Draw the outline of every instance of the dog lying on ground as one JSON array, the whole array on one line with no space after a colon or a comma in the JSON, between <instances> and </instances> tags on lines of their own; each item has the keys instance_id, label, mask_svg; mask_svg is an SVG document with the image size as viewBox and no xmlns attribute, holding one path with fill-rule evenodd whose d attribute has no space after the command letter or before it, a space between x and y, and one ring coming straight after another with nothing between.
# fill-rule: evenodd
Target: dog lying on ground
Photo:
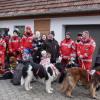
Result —
<instances>
[{"instance_id":1,"label":"dog lying on ground","mask_svg":"<svg viewBox=\"0 0 100 100\"><path fill-rule=\"evenodd\" d=\"M66 92L66 94L68 97L72 97L72 92L74 88L75 88L79 81L83 83L85 85L89 85L90 93L93 98L96 98L96 89L100 84L100 68L96 69L96 70L93 75L92 74L90 81L89 79L89 82L87 78L89 74L88 73L86 70L76 67L77 68L73 67L75 68L70 68L65 70L64 73L61 74L59 81L60 84L61 82L61 84L60 88L62 92Z\"/></svg>"},{"instance_id":2,"label":"dog lying on ground","mask_svg":"<svg viewBox=\"0 0 100 100\"><path fill-rule=\"evenodd\" d=\"M50 65L46 65L46 68L44 68L44 66L40 64L37 64L33 62L34 63L30 62L24 62L23 65L24 63L24 67L22 71L21 84L22 85L24 85L26 90L28 90L32 89L32 85L31 87L30 83L32 80L32 78L34 78L38 80L41 80L39 79L43 80L46 86L46 92L48 93L52 93L53 92L53 88L51 86L51 82L55 79L56 75L57 75L59 74L55 74L55 70L52 69ZM56 67L55 69L57 70Z\"/></svg>"}]
</instances>

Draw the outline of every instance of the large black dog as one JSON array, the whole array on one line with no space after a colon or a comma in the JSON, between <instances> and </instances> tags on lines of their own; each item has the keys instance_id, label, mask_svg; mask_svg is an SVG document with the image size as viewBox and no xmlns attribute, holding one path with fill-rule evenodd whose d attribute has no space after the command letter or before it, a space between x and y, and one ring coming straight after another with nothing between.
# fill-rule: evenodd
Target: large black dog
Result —
<instances>
[{"instance_id":1,"label":"large black dog","mask_svg":"<svg viewBox=\"0 0 100 100\"><path fill-rule=\"evenodd\" d=\"M56 70L58 72L59 72L55 67L56 71L54 70L52 68L50 64L45 67L40 64L37 64L33 62L20 62L23 63L25 67L22 69L21 86L22 85L24 85L26 90L29 90L33 88L30 86L30 81L31 83L32 78L34 78L38 80L39 79L40 80L41 79L45 82L46 86L46 90L48 93L52 93L53 89L52 87L51 89L51 83L53 80L54 82L55 76L56 78L59 73L57 75Z\"/></svg>"}]
</instances>

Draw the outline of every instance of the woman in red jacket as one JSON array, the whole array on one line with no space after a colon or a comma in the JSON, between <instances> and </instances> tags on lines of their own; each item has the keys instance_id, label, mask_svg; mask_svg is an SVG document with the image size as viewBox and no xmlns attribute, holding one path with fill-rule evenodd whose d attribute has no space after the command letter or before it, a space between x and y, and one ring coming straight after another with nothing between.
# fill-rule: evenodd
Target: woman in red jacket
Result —
<instances>
[{"instance_id":1,"label":"woman in red jacket","mask_svg":"<svg viewBox=\"0 0 100 100\"><path fill-rule=\"evenodd\" d=\"M32 50L32 46L33 38L33 34L31 29L28 25L25 30L24 34L21 40L21 48L22 52L24 49L28 49Z\"/></svg>"},{"instance_id":2,"label":"woman in red jacket","mask_svg":"<svg viewBox=\"0 0 100 100\"><path fill-rule=\"evenodd\" d=\"M11 56L14 56L18 61L20 59L21 55L20 51L21 53L21 47L20 49L21 44L20 46L21 41L20 37L18 35L18 31L16 30L13 31L13 36L10 38L9 43L9 51Z\"/></svg>"},{"instance_id":3,"label":"woman in red jacket","mask_svg":"<svg viewBox=\"0 0 100 100\"><path fill-rule=\"evenodd\" d=\"M0 74L2 74L4 70L5 66L5 57L6 47L6 43L4 39L3 39L1 35L0 36Z\"/></svg>"}]
</instances>

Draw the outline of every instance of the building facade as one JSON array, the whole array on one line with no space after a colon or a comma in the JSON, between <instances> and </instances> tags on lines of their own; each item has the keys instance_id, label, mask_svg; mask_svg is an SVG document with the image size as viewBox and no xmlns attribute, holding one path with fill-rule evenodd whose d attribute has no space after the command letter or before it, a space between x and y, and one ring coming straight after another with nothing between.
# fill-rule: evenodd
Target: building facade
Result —
<instances>
[{"instance_id":1,"label":"building facade","mask_svg":"<svg viewBox=\"0 0 100 100\"><path fill-rule=\"evenodd\" d=\"M5 28L9 28L9 34L12 35L14 29L17 28L22 32L23 32L26 26L31 26L33 32L38 31L39 31L43 34L48 34L51 30L55 31L55 38L60 42L64 38L65 34L65 32L69 31L72 32L72 38L75 39L77 35L77 33L87 30L91 33L92 37L95 39L97 46L96 50L95 55L96 56L100 47L99 39L100 35L100 0L8 0L0 0L0 32L2 33Z\"/></svg>"}]
</instances>

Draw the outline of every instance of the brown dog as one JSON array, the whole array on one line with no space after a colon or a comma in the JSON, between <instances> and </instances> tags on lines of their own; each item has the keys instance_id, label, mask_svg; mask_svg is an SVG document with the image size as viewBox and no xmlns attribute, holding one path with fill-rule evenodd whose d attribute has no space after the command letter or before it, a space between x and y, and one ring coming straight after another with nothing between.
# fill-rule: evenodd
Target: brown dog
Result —
<instances>
[{"instance_id":1,"label":"brown dog","mask_svg":"<svg viewBox=\"0 0 100 100\"><path fill-rule=\"evenodd\" d=\"M72 68L70 68L65 70L65 72L61 74L61 76L59 80L59 83L61 83L61 86L60 87L62 92L66 92L66 94L68 97L72 97L72 92L74 88L75 88L79 81L83 83L81 84L87 85L85 86L89 85L90 90L90 94L91 94L93 98L96 98L96 89L97 87L100 83L100 75L95 72L89 81L88 82L88 77L89 75L86 70L76 67ZM100 71L99 69L100 69L99 67L98 71Z\"/></svg>"}]
</instances>

